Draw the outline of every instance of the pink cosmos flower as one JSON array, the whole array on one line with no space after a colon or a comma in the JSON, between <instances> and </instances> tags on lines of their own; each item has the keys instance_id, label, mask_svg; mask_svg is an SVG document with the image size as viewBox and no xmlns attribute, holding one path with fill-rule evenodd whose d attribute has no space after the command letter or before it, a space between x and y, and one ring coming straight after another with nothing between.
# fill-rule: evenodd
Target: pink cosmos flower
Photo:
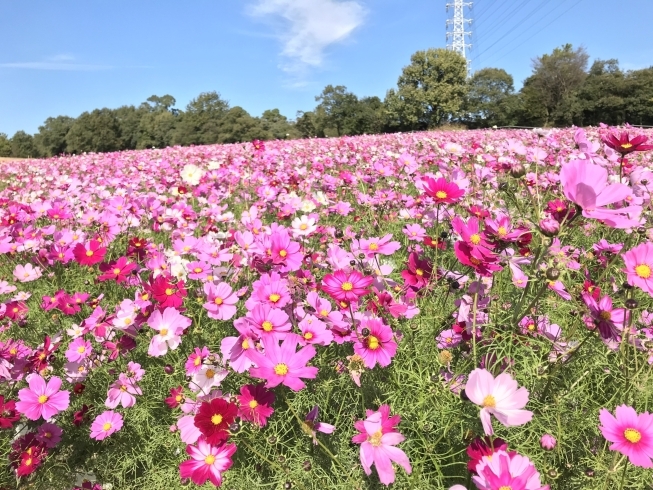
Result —
<instances>
[{"instance_id":1,"label":"pink cosmos flower","mask_svg":"<svg viewBox=\"0 0 653 490\"><path fill-rule=\"evenodd\" d=\"M186 269L188 272L188 278L196 280L201 280L206 278L211 270L210 266L204 262L194 261L187 264Z\"/></svg>"},{"instance_id":2,"label":"pink cosmos flower","mask_svg":"<svg viewBox=\"0 0 653 490\"><path fill-rule=\"evenodd\" d=\"M377 318L366 318L362 320L358 329L359 334L354 345L354 353L360 356L364 361L364 365L369 369L373 368L377 363L383 367L388 366L391 362L392 357L396 354L397 349L397 345L393 338L393 333L390 327Z\"/></svg>"},{"instance_id":3,"label":"pink cosmos flower","mask_svg":"<svg viewBox=\"0 0 653 490\"><path fill-rule=\"evenodd\" d=\"M28 282L36 280L42 276L42 272L40 268L32 266L32 264L28 263L24 265L17 264L14 270L13 274L16 280L20 282Z\"/></svg>"},{"instance_id":4,"label":"pink cosmos flower","mask_svg":"<svg viewBox=\"0 0 653 490\"><path fill-rule=\"evenodd\" d=\"M48 448L53 448L60 442L62 437L63 431L60 427L54 424L50 423L43 423L37 430L36 440L40 441L42 443Z\"/></svg>"},{"instance_id":5,"label":"pink cosmos flower","mask_svg":"<svg viewBox=\"0 0 653 490\"><path fill-rule=\"evenodd\" d=\"M245 318L241 318L234 321L234 326L238 331L240 336L224 337L221 342L220 350L225 360L233 370L239 373L245 372L252 366L252 362L246 355L246 351L250 349L254 349L258 339L251 331L249 326Z\"/></svg>"},{"instance_id":6,"label":"pink cosmos flower","mask_svg":"<svg viewBox=\"0 0 653 490\"><path fill-rule=\"evenodd\" d=\"M647 242L637 246L622 255L626 266L625 272L627 275L627 280L630 285L638 287L653 297L653 243Z\"/></svg>"},{"instance_id":7,"label":"pink cosmos flower","mask_svg":"<svg viewBox=\"0 0 653 490\"><path fill-rule=\"evenodd\" d=\"M637 414L633 408L626 405L622 405L616 408L614 417L607 409L601 409L599 417L601 424L599 428L607 441L614 443L610 446L611 450L617 451L628 457L633 465L645 468L653 468L653 415L647 412Z\"/></svg>"},{"instance_id":8,"label":"pink cosmos flower","mask_svg":"<svg viewBox=\"0 0 653 490\"><path fill-rule=\"evenodd\" d=\"M334 432L336 428L334 425L319 421L319 408L316 404L310 412L306 416L302 428L308 435L312 437L314 445L318 445L317 436L317 432L321 432L325 434L330 434Z\"/></svg>"},{"instance_id":9,"label":"pink cosmos flower","mask_svg":"<svg viewBox=\"0 0 653 490\"><path fill-rule=\"evenodd\" d=\"M380 407L378 412L367 411L367 419L355 422L354 426L360 433L352 438L352 442L361 444L360 460L366 475L371 475L371 465L375 465L382 484L389 485L395 481L395 471L392 465L393 461L401 466L409 475L412 470L409 460L405 453L395 446L405 440L405 437L393 428L401 421L399 416L389 417L389 407L385 405Z\"/></svg>"},{"instance_id":10,"label":"pink cosmos flower","mask_svg":"<svg viewBox=\"0 0 653 490\"><path fill-rule=\"evenodd\" d=\"M73 252L75 259L80 265L91 266L103 261L107 250L106 247L102 247L100 242L96 240L90 240L87 244L78 243L73 250Z\"/></svg>"},{"instance_id":11,"label":"pink cosmos flower","mask_svg":"<svg viewBox=\"0 0 653 490\"><path fill-rule=\"evenodd\" d=\"M399 241L391 241L393 237L392 234L388 234L381 238L377 238L375 237L367 239L353 240L352 247L352 252L356 253L359 251L364 253L368 259L373 258L377 255L391 255L402 247Z\"/></svg>"},{"instance_id":12,"label":"pink cosmos flower","mask_svg":"<svg viewBox=\"0 0 653 490\"><path fill-rule=\"evenodd\" d=\"M192 320L184 316L175 308L171 307L166 307L162 314L158 309L154 311L148 320L148 325L158 332L151 340L148 352L150 356L161 356L166 354L169 348L174 351L181 343L181 336L186 328L191 325Z\"/></svg>"},{"instance_id":13,"label":"pink cosmos flower","mask_svg":"<svg viewBox=\"0 0 653 490\"><path fill-rule=\"evenodd\" d=\"M191 376L200 370L203 362L210 354L209 348L205 346L201 350L197 347L194 348L194 352L190 354L185 364L185 370L187 376Z\"/></svg>"},{"instance_id":14,"label":"pink cosmos flower","mask_svg":"<svg viewBox=\"0 0 653 490\"><path fill-rule=\"evenodd\" d=\"M221 282L218 286L211 283L204 283L204 291L207 295L207 301L203 306L208 312L208 317L219 320L230 320L236 313L238 307L234 306L238 301L238 296L234 293L232 288L225 282Z\"/></svg>"},{"instance_id":15,"label":"pink cosmos flower","mask_svg":"<svg viewBox=\"0 0 653 490\"><path fill-rule=\"evenodd\" d=\"M588 309L599 330L601 337L605 339L618 339L624 326L625 318L625 308L613 308L613 303L611 298L607 295L602 297L598 302L589 294L584 292L580 294Z\"/></svg>"},{"instance_id":16,"label":"pink cosmos flower","mask_svg":"<svg viewBox=\"0 0 653 490\"><path fill-rule=\"evenodd\" d=\"M222 480L222 473L229 469L233 464L231 457L236 451L237 447L233 444L223 444L219 446L213 446L201 439L197 441L197 446L187 445L186 452L192 458L181 463L179 467L181 478L190 478L196 485L202 485L208 480L217 487L221 486Z\"/></svg>"},{"instance_id":17,"label":"pink cosmos flower","mask_svg":"<svg viewBox=\"0 0 653 490\"><path fill-rule=\"evenodd\" d=\"M141 389L132 378L127 377L124 373L120 373L118 381L117 379L110 387L107 394L107 398L104 404L109 408L116 408L119 404L124 408L128 408L136 404L136 395L142 395L142 391Z\"/></svg>"},{"instance_id":18,"label":"pink cosmos flower","mask_svg":"<svg viewBox=\"0 0 653 490\"><path fill-rule=\"evenodd\" d=\"M420 225L416 223L406 225L406 227L401 231L407 236L409 240L413 241L417 241L421 242L426 236L426 230Z\"/></svg>"},{"instance_id":19,"label":"pink cosmos flower","mask_svg":"<svg viewBox=\"0 0 653 490\"><path fill-rule=\"evenodd\" d=\"M291 329L291 325L287 314L283 310L263 304L259 304L254 307L252 311L248 312L245 318L253 334L262 338L272 337L276 340L282 340Z\"/></svg>"},{"instance_id":20,"label":"pink cosmos flower","mask_svg":"<svg viewBox=\"0 0 653 490\"><path fill-rule=\"evenodd\" d=\"M19 402L16 403L16 409L26 417L31 420L36 420L42 417L46 420L51 418L61 411L66 410L69 405L69 391L60 391L62 381L59 377L53 376L47 383L43 377L37 374L32 374L28 379L29 388L24 388L19 391Z\"/></svg>"},{"instance_id":21,"label":"pink cosmos flower","mask_svg":"<svg viewBox=\"0 0 653 490\"><path fill-rule=\"evenodd\" d=\"M357 302L359 298L370 293L368 288L375 278L363 276L360 272L354 270L349 273L343 270L338 270L331 274L328 274L323 278L322 289L333 298L338 301Z\"/></svg>"},{"instance_id":22,"label":"pink cosmos flower","mask_svg":"<svg viewBox=\"0 0 653 490\"><path fill-rule=\"evenodd\" d=\"M456 216L451 223L454 231L461 236L462 240L469 250L470 255L480 261L484 261L494 256L494 254L490 249L494 246L487 241L485 233L480 230L480 221L475 217L470 217L466 224L460 217Z\"/></svg>"},{"instance_id":23,"label":"pink cosmos flower","mask_svg":"<svg viewBox=\"0 0 653 490\"><path fill-rule=\"evenodd\" d=\"M301 345L313 344L327 346L333 341L334 337L332 332L328 329L325 323L313 315L307 315L299 322L298 327L301 333L300 342Z\"/></svg>"},{"instance_id":24,"label":"pink cosmos flower","mask_svg":"<svg viewBox=\"0 0 653 490\"><path fill-rule=\"evenodd\" d=\"M624 202L632 193L630 187L620 183L608 184L608 175L606 169L583 160L573 160L561 168L560 179L565 196L583 209L583 217L602 220L608 226L616 228L629 228L638 226L642 207L635 205L613 209L606 207L609 205Z\"/></svg>"},{"instance_id":25,"label":"pink cosmos flower","mask_svg":"<svg viewBox=\"0 0 653 490\"><path fill-rule=\"evenodd\" d=\"M425 194L431 197L437 205L444 204L454 204L461 200L465 193L465 191L461 189L454 182L448 182L443 178L435 179L428 177L423 179L422 184Z\"/></svg>"},{"instance_id":26,"label":"pink cosmos flower","mask_svg":"<svg viewBox=\"0 0 653 490\"><path fill-rule=\"evenodd\" d=\"M291 300L290 293L288 289L288 281L275 272L268 274L262 274L259 280L255 281L252 285L253 289L252 295L246 303L246 307L251 311L257 303L262 303L277 308L282 308L288 304Z\"/></svg>"},{"instance_id":27,"label":"pink cosmos flower","mask_svg":"<svg viewBox=\"0 0 653 490\"><path fill-rule=\"evenodd\" d=\"M97 279L99 281L115 280L117 284L126 281L130 274L138 268L137 264L130 262L128 258L124 256L115 261L100 264L99 268L102 273Z\"/></svg>"},{"instance_id":28,"label":"pink cosmos flower","mask_svg":"<svg viewBox=\"0 0 653 490\"><path fill-rule=\"evenodd\" d=\"M477 368L470 373L465 390L467 397L474 403L482 407L480 416L486 435L494 435L490 416L493 414L504 426L516 426L525 424L532 419L532 412L522 409L527 404L529 393L524 387L518 388L517 382L507 373L503 373L495 378L488 370Z\"/></svg>"},{"instance_id":29,"label":"pink cosmos flower","mask_svg":"<svg viewBox=\"0 0 653 490\"><path fill-rule=\"evenodd\" d=\"M121 414L113 411L106 411L97 416L91 425L91 429L90 438L98 440L103 440L122 428L123 424L123 418Z\"/></svg>"},{"instance_id":30,"label":"pink cosmos flower","mask_svg":"<svg viewBox=\"0 0 653 490\"><path fill-rule=\"evenodd\" d=\"M476 467L477 474L473 476L473 480L479 490L494 490L506 488L514 490L550 490L548 485L542 486L539 473L533 464L527 457L514 453L507 453L502 450L497 450L493 454L484 456Z\"/></svg>"},{"instance_id":31,"label":"pink cosmos flower","mask_svg":"<svg viewBox=\"0 0 653 490\"><path fill-rule=\"evenodd\" d=\"M71 342L65 354L67 359L71 362L80 362L90 355L92 352L92 346L91 342L86 340L82 337L79 337Z\"/></svg>"},{"instance_id":32,"label":"pink cosmos flower","mask_svg":"<svg viewBox=\"0 0 653 490\"><path fill-rule=\"evenodd\" d=\"M251 422L260 427L264 427L267 423L267 419L271 416L274 411L272 405L275 400L274 392L265 388L261 382L261 384L241 386L240 395L236 395L239 405L239 417L244 420Z\"/></svg>"},{"instance_id":33,"label":"pink cosmos flower","mask_svg":"<svg viewBox=\"0 0 653 490\"><path fill-rule=\"evenodd\" d=\"M254 349L248 349L245 354L257 367L250 368L250 375L267 381L265 387L272 388L284 384L294 391L299 391L306 386L300 378L307 378L312 379L316 377L319 368L313 367L307 367L306 363L316 355L316 349L311 345L304 347L296 352L296 348L298 344L298 336L289 334L279 346L276 341L262 341L265 349L265 356Z\"/></svg>"},{"instance_id":34,"label":"pink cosmos flower","mask_svg":"<svg viewBox=\"0 0 653 490\"><path fill-rule=\"evenodd\" d=\"M557 294L564 299L568 301L571 299L571 295L567 292L564 285L561 281L557 280L558 281L548 281L548 288L553 291Z\"/></svg>"}]
</instances>

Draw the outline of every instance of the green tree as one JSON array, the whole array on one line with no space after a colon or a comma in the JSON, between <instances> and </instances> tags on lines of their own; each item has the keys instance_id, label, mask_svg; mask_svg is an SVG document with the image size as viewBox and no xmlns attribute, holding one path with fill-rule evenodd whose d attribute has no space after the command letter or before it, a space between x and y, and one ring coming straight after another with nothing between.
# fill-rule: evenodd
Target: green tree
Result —
<instances>
[{"instance_id":1,"label":"green tree","mask_svg":"<svg viewBox=\"0 0 653 490\"><path fill-rule=\"evenodd\" d=\"M174 130L179 119L179 110L174 108L176 101L171 95L158 96L154 95L147 99L146 103L141 104L141 108L144 113L140 120L138 128L138 137L137 148L141 149L154 147L161 148L171 145Z\"/></svg>"},{"instance_id":2,"label":"green tree","mask_svg":"<svg viewBox=\"0 0 653 490\"><path fill-rule=\"evenodd\" d=\"M118 122L120 141L117 149L122 150L132 150L138 148L139 134L139 127L142 119L149 109L142 105L137 108L132 105L127 106L123 106L111 111Z\"/></svg>"},{"instance_id":3,"label":"green tree","mask_svg":"<svg viewBox=\"0 0 653 490\"><path fill-rule=\"evenodd\" d=\"M626 115L626 104L627 88L626 74L620 69L617 59L609 60L595 60L590 69L589 73L576 95L579 105L579 110L575 122L580 125L597 125L602 122L613 125L624 124Z\"/></svg>"},{"instance_id":4,"label":"green tree","mask_svg":"<svg viewBox=\"0 0 653 490\"><path fill-rule=\"evenodd\" d=\"M116 151L121 149L121 131L120 122L112 110L104 108L83 113L77 118L66 135L66 152L77 154L84 152L107 152Z\"/></svg>"},{"instance_id":5,"label":"green tree","mask_svg":"<svg viewBox=\"0 0 653 490\"><path fill-rule=\"evenodd\" d=\"M466 61L461 55L453 51L444 49L430 49L425 51L418 51L411 56L411 63L404 68L398 80L398 87L387 92L385 103L388 122L391 127L398 130L422 130L435 127L457 116L462 106L466 90Z\"/></svg>"},{"instance_id":6,"label":"green tree","mask_svg":"<svg viewBox=\"0 0 653 490\"><path fill-rule=\"evenodd\" d=\"M302 138L309 138L318 136L318 131L315 119L315 114L311 111L306 112L302 111L298 111L296 115L295 126L296 130L298 131Z\"/></svg>"},{"instance_id":7,"label":"green tree","mask_svg":"<svg viewBox=\"0 0 653 490\"><path fill-rule=\"evenodd\" d=\"M219 93L214 91L210 92L201 93L198 97L190 101L186 108L185 112L181 113L172 135L172 140L173 144L187 145L194 144L213 144L219 142L221 120L225 116L229 109L229 103L221 98Z\"/></svg>"},{"instance_id":8,"label":"green tree","mask_svg":"<svg viewBox=\"0 0 653 490\"><path fill-rule=\"evenodd\" d=\"M268 139L272 139L272 135L262 127L260 120L251 116L242 107L236 106L227 111L223 118L220 121L217 143L227 143L248 142L257 139L263 140Z\"/></svg>"},{"instance_id":9,"label":"green tree","mask_svg":"<svg viewBox=\"0 0 653 490\"><path fill-rule=\"evenodd\" d=\"M279 109L265 110L260 119L261 125L264 130L271 134L272 138L277 139L285 139L295 137L302 137L289 121L287 117L281 114Z\"/></svg>"},{"instance_id":10,"label":"green tree","mask_svg":"<svg viewBox=\"0 0 653 490\"><path fill-rule=\"evenodd\" d=\"M321 94L314 98L319 103L314 114L318 116L316 121L319 128L325 133L329 127L335 131L337 137L346 134L354 134L355 120L359 102L356 95L348 91L345 86L339 85L334 87L333 85L327 85L323 90Z\"/></svg>"},{"instance_id":11,"label":"green tree","mask_svg":"<svg viewBox=\"0 0 653 490\"><path fill-rule=\"evenodd\" d=\"M11 139L11 156L19 158L38 158L40 154L35 144L33 136L21 130L16 132Z\"/></svg>"},{"instance_id":12,"label":"green tree","mask_svg":"<svg viewBox=\"0 0 653 490\"><path fill-rule=\"evenodd\" d=\"M653 67L644 69L631 71L626 74L625 101L625 120L633 124L653 125Z\"/></svg>"},{"instance_id":13,"label":"green tree","mask_svg":"<svg viewBox=\"0 0 653 490\"><path fill-rule=\"evenodd\" d=\"M485 68L476 72L468 81L468 89L464 107L464 114L462 121L470 128L490 127L495 125L502 126L513 124L513 111L515 102L513 77L504 70L495 68Z\"/></svg>"},{"instance_id":14,"label":"green tree","mask_svg":"<svg viewBox=\"0 0 653 490\"><path fill-rule=\"evenodd\" d=\"M35 142L41 154L48 157L55 156L64 153L66 149L66 136L71 127L75 119L67 116L59 116L57 117L50 117L46 119L43 125L39 126L39 131L35 136Z\"/></svg>"},{"instance_id":15,"label":"green tree","mask_svg":"<svg viewBox=\"0 0 653 490\"><path fill-rule=\"evenodd\" d=\"M11 157L12 150L11 149L11 142L6 133L0 133L0 157Z\"/></svg>"},{"instance_id":16,"label":"green tree","mask_svg":"<svg viewBox=\"0 0 653 490\"><path fill-rule=\"evenodd\" d=\"M552 53L543 55L533 60L533 73L525 82L522 90L526 112L532 123L537 123L547 126L552 124L563 125L571 124L575 115L580 108L575 96L587 76L587 67L589 56L584 48L580 47L574 50L571 44L567 44L559 48L555 48Z\"/></svg>"}]
</instances>

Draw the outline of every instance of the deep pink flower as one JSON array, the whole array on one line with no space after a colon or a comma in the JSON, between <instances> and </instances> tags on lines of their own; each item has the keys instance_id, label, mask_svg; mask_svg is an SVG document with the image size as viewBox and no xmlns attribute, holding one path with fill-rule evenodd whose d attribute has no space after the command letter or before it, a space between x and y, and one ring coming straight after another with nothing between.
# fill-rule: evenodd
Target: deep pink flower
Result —
<instances>
[{"instance_id":1,"label":"deep pink flower","mask_svg":"<svg viewBox=\"0 0 653 490\"><path fill-rule=\"evenodd\" d=\"M85 244L78 243L73 250L73 254L76 260L80 265L89 266L102 262L106 253L106 247L102 247L102 243L96 240L92 240Z\"/></svg>"},{"instance_id":2,"label":"deep pink flower","mask_svg":"<svg viewBox=\"0 0 653 490\"><path fill-rule=\"evenodd\" d=\"M280 345L275 341L262 340L265 350L264 355L254 349L249 349L244 353L257 367L250 368L250 375L267 381L265 386L270 389L283 383L295 392L304 388L306 384L299 378L307 378L312 379L316 377L319 368L313 367L307 367L306 363L315 356L316 352L314 347L310 345L302 348L297 352L298 339L296 335L288 335Z\"/></svg>"},{"instance_id":3,"label":"deep pink flower","mask_svg":"<svg viewBox=\"0 0 653 490\"><path fill-rule=\"evenodd\" d=\"M486 456L491 455L498 450L507 451L508 445L503 439L499 438L486 437L484 438L476 437L467 448L466 452L470 459L467 466L468 470L473 473L476 473L476 467L483 457Z\"/></svg>"},{"instance_id":4,"label":"deep pink flower","mask_svg":"<svg viewBox=\"0 0 653 490\"><path fill-rule=\"evenodd\" d=\"M647 412L639 414L631 407L624 404L616 408L614 417L607 409L601 409L599 417L601 424L599 428L607 441L614 443L610 446L611 450L617 451L628 457L632 464L645 468L653 468L653 415Z\"/></svg>"},{"instance_id":5,"label":"deep pink flower","mask_svg":"<svg viewBox=\"0 0 653 490\"><path fill-rule=\"evenodd\" d=\"M51 418L59 412L68 409L70 391L60 391L62 381L59 377L53 376L47 383L43 377L37 374L32 374L28 379L29 388L24 388L19 391L19 401L16 405L16 409L31 420L36 420L42 417L46 420Z\"/></svg>"},{"instance_id":6,"label":"deep pink flower","mask_svg":"<svg viewBox=\"0 0 653 490\"><path fill-rule=\"evenodd\" d=\"M334 432L336 428L334 425L322 422L319 419L319 408L316 404L306 416L302 428L308 435L312 437L314 445L318 445L317 436L317 432L321 432L326 434L330 434Z\"/></svg>"},{"instance_id":7,"label":"deep pink flower","mask_svg":"<svg viewBox=\"0 0 653 490\"><path fill-rule=\"evenodd\" d=\"M190 478L196 485L202 485L208 480L217 487L222 485L222 473L229 469L233 464L231 457L236 451L237 447L233 444L225 444L218 446L214 446L201 439L197 441L197 446L187 445L186 452L192 458L181 463L179 467L181 478Z\"/></svg>"},{"instance_id":8,"label":"deep pink flower","mask_svg":"<svg viewBox=\"0 0 653 490\"><path fill-rule=\"evenodd\" d=\"M113 411L106 411L96 417L91 426L90 438L98 440L103 440L122 428L123 424L123 419L121 414Z\"/></svg>"},{"instance_id":9,"label":"deep pink flower","mask_svg":"<svg viewBox=\"0 0 653 490\"><path fill-rule=\"evenodd\" d=\"M423 187L425 194L431 197L437 205L444 204L454 204L461 200L465 193L465 191L459 188L458 185L452 182L448 182L443 178L435 179L428 177L423 179Z\"/></svg>"},{"instance_id":10,"label":"deep pink flower","mask_svg":"<svg viewBox=\"0 0 653 490\"><path fill-rule=\"evenodd\" d=\"M417 289L421 289L427 285L432 275L432 267L431 262L427 259L421 259L417 253L411 252L408 258L408 269L401 272L402 278L404 279L405 283Z\"/></svg>"},{"instance_id":11,"label":"deep pink flower","mask_svg":"<svg viewBox=\"0 0 653 490\"><path fill-rule=\"evenodd\" d=\"M648 139L645 135L640 135L630 139L628 132L624 131L619 135L615 135L614 133L610 133L607 137L603 137L602 140L605 144L614 150L624 155L637 151L645 151L653 149L653 145L648 145L644 144Z\"/></svg>"},{"instance_id":12,"label":"deep pink flower","mask_svg":"<svg viewBox=\"0 0 653 490\"><path fill-rule=\"evenodd\" d=\"M99 270L104 273L96 278L100 281L114 280L118 283L124 282L133 271L137 269L138 265L134 263L131 263L127 257L120 257L117 261L113 261L108 263L100 263Z\"/></svg>"},{"instance_id":13,"label":"deep pink flower","mask_svg":"<svg viewBox=\"0 0 653 490\"><path fill-rule=\"evenodd\" d=\"M343 270L338 270L331 274L328 274L323 278L322 289L333 298L338 301L357 302L359 298L366 295L370 292L368 288L373 281L373 277L369 277L363 276L360 272L353 270L348 273Z\"/></svg>"},{"instance_id":14,"label":"deep pink flower","mask_svg":"<svg viewBox=\"0 0 653 490\"><path fill-rule=\"evenodd\" d=\"M11 428L13 424L20 419L20 415L16 409L16 404L14 400L5 399L3 395L0 395L0 429L6 429Z\"/></svg>"},{"instance_id":15,"label":"deep pink flower","mask_svg":"<svg viewBox=\"0 0 653 490\"><path fill-rule=\"evenodd\" d=\"M44 444L48 448L52 448L56 446L61 440L62 435L63 431L60 427L54 424L50 423L45 423L38 427L36 439L40 442Z\"/></svg>"},{"instance_id":16,"label":"deep pink flower","mask_svg":"<svg viewBox=\"0 0 653 490\"><path fill-rule=\"evenodd\" d=\"M167 278L162 275L159 275L148 285L147 289L151 294L154 300L158 301L160 309L169 307L176 308L182 306L184 297L187 297L187 292L184 286L184 281L179 281L178 283L174 284Z\"/></svg>"},{"instance_id":17,"label":"deep pink flower","mask_svg":"<svg viewBox=\"0 0 653 490\"><path fill-rule=\"evenodd\" d=\"M621 308L613 308L612 300L608 295L604 296L597 302L592 295L584 292L581 295L591 314L598 328L602 338L606 339L618 339L624 326L625 316L625 309Z\"/></svg>"},{"instance_id":18,"label":"deep pink flower","mask_svg":"<svg viewBox=\"0 0 653 490\"><path fill-rule=\"evenodd\" d=\"M509 374L504 372L495 378L488 370L477 368L470 373L465 390L467 397L474 403L482 407L480 414L481 421L486 434L493 435L491 420L492 413L504 426L516 426L525 424L532 419L532 412L522 409L527 404L529 393L524 387L518 388L518 384Z\"/></svg>"},{"instance_id":19,"label":"deep pink flower","mask_svg":"<svg viewBox=\"0 0 653 490\"><path fill-rule=\"evenodd\" d=\"M276 399L273 391L266 389L262 383L254 385L246 385L241 387L240 394L236 396L239 404L239 409L238 414L241 419L251 422L260 427L264 427L267 423L267 419L271 416L274 411L272 405Z\"/></svg>"},{"instance_id":20,"label":"deep pink flower","mask_svg":"<svg viewBox=\"0 0 653 490\"><path fill-rule=\"evenodd\" d=\"M383 367L388 366L391 362L392 357L396 354L397 345L393 338L393 332L390 327L377 318L364 318L361 322L358 329L358 335L354 344L354 353L359 355L364 361L364 365L369 369L373 368L377 363Z\"/></svg>"}]
</instances>

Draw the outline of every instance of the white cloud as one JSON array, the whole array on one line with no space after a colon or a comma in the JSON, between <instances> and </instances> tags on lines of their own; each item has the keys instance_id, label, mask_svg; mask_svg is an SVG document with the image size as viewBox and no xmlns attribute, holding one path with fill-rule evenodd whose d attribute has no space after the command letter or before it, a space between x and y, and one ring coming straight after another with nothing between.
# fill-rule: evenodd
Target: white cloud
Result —
<instances>
[{"instance_id":1,"label":"white cloud","mask_svg":"<svg viewBox=\"0 0 653 490\"><path fill-rule=\"evenodd\" d=\"M283 25L279 27L277 36L283 44L282 55L291 61L280 66L286 71L297 74L302 72L308 67L320 67L324 61L324 52L327 47L333 44L344 40L351 35L354 30L362 24L366 13L360 2L353 0L344 1L334 0L258 0L256 4L252 7L250 13L255 16L270 19L281 19Z\"/></svg>"},{"instance_id":2,"label":"white cloud","mask_svg":"<svg viewBox=\"0 0 653 490\"><path fill-rule=\"evenodd\" d=\"M59 54L48 58L47 57L48 61L57 62L68 62L76 60L74 59L76 58L72 55L68 54Z\"/></svg>"}]
</instances>

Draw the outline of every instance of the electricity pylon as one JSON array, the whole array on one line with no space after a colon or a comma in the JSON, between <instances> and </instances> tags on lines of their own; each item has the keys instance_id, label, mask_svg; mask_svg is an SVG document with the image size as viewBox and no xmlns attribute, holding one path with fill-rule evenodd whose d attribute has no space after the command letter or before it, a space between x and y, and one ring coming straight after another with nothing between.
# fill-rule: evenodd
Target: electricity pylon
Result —
<instances>
[{"instance_id":1,"label":"electricity pylon","mask_svg":"<svg viewBox=\"0 0 653 490\"><path fill-rule=\"evenodd\" d=\"M463 56L467 62L467 73L469 76L470 70L470 64L471 60L467 57L468 52L472 45L465 42L466 36L471 37L472 31L465 31L465 24L469 25L473 22L471 18L465 18L464 12L464 8L467 7L471 10L473 3L462 0L454 0L453 3L446 3L447 13L452 6L453 10L453 19L447 19L446 24L446 37L447 41L451 40L451 42L447 42L447 48L457 52ZM452 30L448 29L452 25Z\"/></svg>"}]
</instances>

